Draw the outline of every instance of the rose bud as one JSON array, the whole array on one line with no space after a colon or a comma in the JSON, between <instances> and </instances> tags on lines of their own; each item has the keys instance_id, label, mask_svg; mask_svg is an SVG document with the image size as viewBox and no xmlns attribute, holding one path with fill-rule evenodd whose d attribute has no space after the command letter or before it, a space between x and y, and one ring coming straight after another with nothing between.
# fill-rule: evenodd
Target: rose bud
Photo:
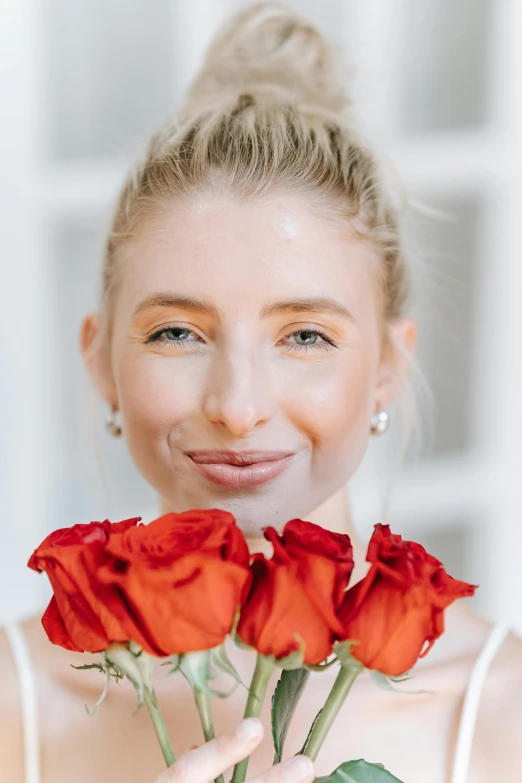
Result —
<instances>
[{"instance_id":1,"label":"rose bud","mask_svg":"<svg viewBox=\"0 0 522 783\"><path fill-rule=\"evenodd\" d=\"M309 664L319 663L331 654L334 634L342 629L336 614L353 567L352 546L348 536L330 532L312 523L296 519L287 523L281 536L270 526L263 535L273 544L273 556L269 560L262 554L254 555L251 569L253 578L249 593L241 611L237 632L240 639L263 655L281 659L298 650L304 642L303 662Z\"/></svg>"},{"instance_id":2,"label":"rose bud","mask_svg":"<svg viewBox=\"0 0 522 783\"><path fill-rule=\"evenodd\" d=\"M440 561L431 555L418 543L402 540L401 536L392 534L388 525L376 524L369 544L366 559L372 564L366 576L346 592L339 614L344 632L337 638L341 641L351 639L358 641L351 647L351 654L367 668L377 670L389 676L399 676L411 669L419 657L425 656L444 630L444 610L457 599L474 594L476 586L454 579L446 573Z\"/></svg>"}]
</instances>

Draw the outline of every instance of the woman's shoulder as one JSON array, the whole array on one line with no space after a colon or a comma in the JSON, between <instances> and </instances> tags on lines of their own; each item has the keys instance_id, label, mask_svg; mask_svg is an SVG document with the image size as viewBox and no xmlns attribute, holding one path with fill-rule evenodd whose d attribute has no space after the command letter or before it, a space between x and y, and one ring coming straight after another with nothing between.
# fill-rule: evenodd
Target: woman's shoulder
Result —
<instances>
[{"instance_id":1,"label":"woman's shoulder","mask_svg":"<svg viewBox=\"0 0 522 783\"><path fill-rule=\"evenodd\" d=\"M0 780L8 780L13 783L23 783L23 733L19 681L14 658L6 626L0 628Z\"/></svg>"},{"instance_id":2,"label":"woman's shoulder","mask_svg":"<svg viewBox=\"0 0 522 783\"><path fill-rule=\"evenodd\" d=\"M450 641L449 650L453 656L461 655L470 656L473 662L477 662L482 652L491 641L494 634L498 636L495 644L492 650L493 656L487 670L485 686L494 681L498 681L511 677L514 685L515 681L522 682L522 637L513 627L499 623L493 623L468 606L455 606L446 611L448 617L446 638ZM486 689L483 696L486 697Z\"/></svg>"}]
</instances>

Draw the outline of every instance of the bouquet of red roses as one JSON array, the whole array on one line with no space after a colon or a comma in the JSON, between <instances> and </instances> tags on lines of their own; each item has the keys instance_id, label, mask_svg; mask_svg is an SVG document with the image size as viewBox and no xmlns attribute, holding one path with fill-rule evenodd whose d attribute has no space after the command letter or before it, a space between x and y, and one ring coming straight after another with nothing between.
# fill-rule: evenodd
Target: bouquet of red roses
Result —
<instances>
[{"instance_id":1,"label":"bouquet of red roses","mask_svg":"<svg viewBox=\"0 0 522 783\"><path fill-rule=\"evenodd\" d=\"M181 672L191 684L206 741L214 737L211 697L218 694L210 685L217 671L239 678L223 646L228 636L257 653L256 663L243 717L259 716L270 678L279 669L281 673L272 701L271 721L276 763L281 760L286 732L310 674L337 665L337 678L300 751L314 760L356 677L367 668L378 682L387 686L404 678L420 656L424 656L444 630L443 611L457 598L474 594L475 586L449 577L441 563L420 545L392 534L388 525L376 524L368 548L369 571L361 581L348 588L353 565L350 537L295 518L287 523L281 535L271 526L263 533L273 547L273 556L250 555L246 542L231 513L213 509L164 514L145 526L140 517L112 523L107 520L58 529L45 538L29 559L28 567L48 574L54 593L41 621L50 641L72 651L100 653L100 663L75 668L99 668L107 680L92 715L103 700L111 679L128 677L137 691L139 706L147 705L167 766L175 759L153 686L154 665L170 665L170 672ZM348 780L383 783L399 780L382 767L359 759L345 762L321 782ZM236 764L231 783L244 782L248 763L248 758Z\"/></svg>"}]
</instances>

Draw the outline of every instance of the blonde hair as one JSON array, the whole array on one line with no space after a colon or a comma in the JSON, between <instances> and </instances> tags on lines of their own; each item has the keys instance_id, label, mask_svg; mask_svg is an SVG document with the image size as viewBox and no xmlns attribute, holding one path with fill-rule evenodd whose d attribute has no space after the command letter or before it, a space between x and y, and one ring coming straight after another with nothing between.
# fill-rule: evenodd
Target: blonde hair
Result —
<instances>
[{"instance_id":1,"label":"blonde hair","mask_svg":"<svg viewBox=\"0 0 522 783\"><path fill-rule=\"evenodd\" d=\"M375 249L378 288L385 348L388 323L403 315L410 291L408 272L401 239L398 198L388 184L376 155L358 134L351 112L351 100L345 84L349 81L338 52L311 22L281 2L258 2L233 15L219 31L209 46L202 68L190 86L182 107L151 138L141 159L129 175L121 191L106 244L102 280L102 309L106 340L110 340L112 299L118 280L118 248L142 227L143 220L171 201L204 191L231 193L241 199L251 199L279 191L302 194L322 214L339 221L369 241ZM416 415L410 416L410 431Z\"/></svg>"}]
</instances>

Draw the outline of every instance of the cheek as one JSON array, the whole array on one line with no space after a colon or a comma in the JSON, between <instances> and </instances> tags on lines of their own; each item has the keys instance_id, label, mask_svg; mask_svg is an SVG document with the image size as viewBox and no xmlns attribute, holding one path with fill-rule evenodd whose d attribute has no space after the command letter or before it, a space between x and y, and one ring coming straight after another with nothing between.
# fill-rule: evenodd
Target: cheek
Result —
<instances>
[{"instance_id":1,"label":"cheek","mask_svg":"<svg viewBox=\"0 0 522 783\"><path fill-rule=\"evenodd\" d=\"M354 473L363 457L368 441L373 395L373 367L368 351L354 349L350 355L341 357L339 362L327 362L310 369L306 379L302 378L298 393L294 395L295 404L291 415L296 425L306 436L312 446L312 463L316 477L320 480L331 479L334 471L346 478Z\"/></svg>"},{"instance_id":2,"label":"cheek","mask_svg":"<svg viewBox=\"0 0 522 783\"><path fill-rule=\"evenodd\" d=\"M173 427L180 426L190 418L199 401L202 383L201 373L195 363L189 366L190 358L172 358L149 354L143 354L139 356L123 356L117 367L117 383L122 412L122 425L125 431L126 442L131 452L142 451L156 451L159 443L161 448L166 448L165 433L170 431Z\"/></svg>"}]
</instances>

